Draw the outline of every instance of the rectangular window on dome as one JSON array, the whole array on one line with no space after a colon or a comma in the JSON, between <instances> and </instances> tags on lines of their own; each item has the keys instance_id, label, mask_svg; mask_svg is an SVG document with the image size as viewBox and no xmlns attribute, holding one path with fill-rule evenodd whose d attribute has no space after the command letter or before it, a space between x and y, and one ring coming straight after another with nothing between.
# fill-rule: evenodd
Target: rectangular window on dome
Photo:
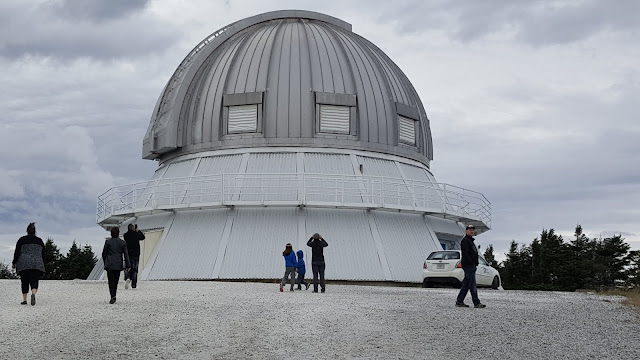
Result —
<instances>
[{"instance_id":1,"label":"rectangular window on dome","mask_svg":"<svg viewBox=\"0 0 640 360\"><path fill-rule=\"evenodd\" d=\"M245 133L253 133L257 132L258 114L258 104L253 104L249 105L228 106L228 134Z\"/></svg>"},{"instance_id":2,"label":"rectangular window on dome","mask_svg":"<svg viewBox=\"0 0 640 360\"><path fill-rule=\"evenodd\" d=\"M416 121L402 116L398 116L399 128L399 142L405 144L415 146L416 144Z\"/></svg>"},{"instance_id":3,"label":"rectangular window on dome","mask_svg":"<svg viewBox=\"0 0 640 360\"><path fill-rule=\"evenodd\" d=\"M327 133L350 134L350 106L339 106L322 104L319 105L320 125L319 131L323 133Z\"/></svg>"}]
</instances>

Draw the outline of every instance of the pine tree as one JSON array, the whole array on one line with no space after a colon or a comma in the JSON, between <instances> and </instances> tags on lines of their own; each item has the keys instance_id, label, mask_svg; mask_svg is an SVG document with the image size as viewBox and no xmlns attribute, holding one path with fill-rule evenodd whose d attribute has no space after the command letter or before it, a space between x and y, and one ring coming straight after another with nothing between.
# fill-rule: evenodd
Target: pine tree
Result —
<instances>
[{"instance_id":1,"label":"pine tree","mask_svg":"<svg viewBox=\"0 0 640 360\"><path fill-rule=\"evenodd\" d=\"M3 262L0 262L0 279L15 279L18 277L17 276L13 270L8 265Z\"/></svg>"},{"instance_id":2,"label":"pine tree","mask_svg":"<svg viewBox=\"0 0 640 360\"><path fill-rule=\"evenodd\" d=\"M496 268L494 269L499 269L499 265L494 256L493 251L494 250L492 244L490 244L487 248L484 253L484 258L488 264L490 266Z\"/></svg>"},{"instance_id":3,"label":"pine tree","mask_svg":"<svg viewBox=\"0 0 640 360\"><path fill-rule=\"evenodd\" d=\"M45 275L41 278L46 279L61 279L61 273L60 264L61 256L58 247L54 243L52 238L48 238L45 244L44 253Z\"/></svg>"},{"instance_id":4,"label":"pine tree","mask_svg":"<svg viewBox=\"0 0 640 360\"><path fill-rule=\"evenodd\" d=\"M90 245L86 245L81 249L79 248L74 240L67 254L64 258L62 268L63 278L68 280L77 279L86 279L94 267L96 260L95 256Z\"/></svg>"}]
</instances>

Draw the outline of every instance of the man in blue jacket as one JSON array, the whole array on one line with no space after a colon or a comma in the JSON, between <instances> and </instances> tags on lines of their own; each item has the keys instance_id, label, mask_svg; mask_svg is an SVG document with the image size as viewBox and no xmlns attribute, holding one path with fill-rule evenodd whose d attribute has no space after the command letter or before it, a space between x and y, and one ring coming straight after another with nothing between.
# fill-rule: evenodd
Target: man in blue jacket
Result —
<instances>
[{"instance_id":1,"label":"man in blue jacket","mask_svg":"<svg viewBox=\"0 0 640 360\"><path fill-rule=\"evenodd\" d=\"M456 302L456 307L470 307L463 302L468 292L471 291L472 300L475 308L484 308L486 306L480 302L477 294L476 281L476 271L478 264L478 250L474 242L475 229L474 225L466 225L466 234L461 243L461 250L462 256L461 263L464 273L464 278Z\"/></svg>"}]
</instances>

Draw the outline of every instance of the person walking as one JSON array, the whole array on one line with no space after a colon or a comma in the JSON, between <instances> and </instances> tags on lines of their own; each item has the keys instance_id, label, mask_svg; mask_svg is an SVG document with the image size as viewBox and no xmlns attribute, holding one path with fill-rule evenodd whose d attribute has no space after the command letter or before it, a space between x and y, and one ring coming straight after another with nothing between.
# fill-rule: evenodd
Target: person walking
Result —
<instances>
[{"instance_id":1,"label":"person walking","mask_svg":"<svg viewBox=\"0 0 640 360\"><path fill-rule=\"evenodd\" d=\"M293 251L291 243L287 243L285 250L283 254L285 262L285 272L284 276L281 281L280 288L280 292L282 292L283 288L287 281L290 274L291 278L290 282L291 286L290 291L294 291L295 273L295 267L297 262L296 259L296 255Z\"/></svg>"},{"instance_id":2,"label":"person walking","mask_svg":"<svg viewBox=\"0 0 640 360\"><path fill-rule=\"evenodd\" d=\"M129 258L131 263L131 267L130 271L125 271L125 289L129 289L129 284L133 288L137 288L137 279L140 255L140 241L145 240L145 235L138 228L137 224L128 224L128 231L123 236L127 246Z\"/></svg>"},{"instance_id":3,"label":"person walking","mask_svg":"<svg viewBox=\"0 0 640 360\"><path fill-rule=\"evenodd\" d=\"M323 249L328 246L328 244L319 233L314 233L308 241L306 245L312 248L312 262L313 282L314 288L313 292L316 293L318 292L318 277L320 281L321 292L324 293L326 288L325 285L325 261L323 253Z\"/></svg>"},{"instance_id":4,"label":"person walking","mask_svg":"<svg viewBox=\"0 0 640 360\"><path fill-rule=\"evenodd\" d=\"M304 260L304 254L302 250L300 250L296 252L298 259L296 265L296 271L298 275L296 283L298 284L297 290L302 290L301 285L304 284L305 286L305 290L308 290L310 284L305 281L304 279L306 271L306 266Z\"/></svg>"},{"instance_id":5,"label":"person walking","mask_svg":"<svg viewBox=\"0 0 640 360\"><path fill-rule=\"evenodd\" d=\"M477 294L476 281L476 271L478 264L478 250L474 242L475 229L474 225L466 225L466 234L461 243L461 250L462 256L461 263L464 273L464 277L459 294L455 303L456 307L470 307L463 302L468 292L471 292L472 300L475 308L485 308L486 306L480 302Z\"/></svg>"},{"instance_id":6,"label":"person walking","mask_svg":"<svg viewBox=\"0 0 640 360\"><path fill-rule=\"evenodd\" d=\"M27 235L22 237L17 241L12 262L12 266L20 276L21 280L21 286L23 298L22 305L26 305L29 288L31 286L31 297L30 302L33 307L36 303L36 295L38 288L40 277L45 273L44 260L44 244L41 238L36 236L36 232L35 223L31 222L26 229Z\"/></svg>"},{"instance_id":7,"label":"person walking","mask_svg":"<svg viewBox=\"0 0 640 360\"><path fill-rule=\"evenodd\" d=\"M119 238L119 227L115 227L110 230L111 238L106 240L102 253L104 268L107 272L110 295L111 297L110 304L114 304L116 300L117 287L120 276L120 273L123 269L123 256L126 270L130 270L131 265L126 242Z\"/></svg>"}]
</instances>

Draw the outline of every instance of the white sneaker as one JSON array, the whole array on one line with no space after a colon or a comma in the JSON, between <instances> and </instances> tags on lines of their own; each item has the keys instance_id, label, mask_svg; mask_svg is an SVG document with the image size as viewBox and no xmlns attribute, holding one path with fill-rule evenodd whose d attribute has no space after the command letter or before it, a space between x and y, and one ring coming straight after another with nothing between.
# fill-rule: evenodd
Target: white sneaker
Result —
<instances>
[{"instance_id":1,"label":"white sneaker","mask_svg":"<svg viewBox=\"0 0 640 360\"><path fill-rule=\"evenodd\" d=\"M132 280L126 280L125 285L125 289L129 289L129 288L131 281Z\"/></svg>"}]
</instances>

